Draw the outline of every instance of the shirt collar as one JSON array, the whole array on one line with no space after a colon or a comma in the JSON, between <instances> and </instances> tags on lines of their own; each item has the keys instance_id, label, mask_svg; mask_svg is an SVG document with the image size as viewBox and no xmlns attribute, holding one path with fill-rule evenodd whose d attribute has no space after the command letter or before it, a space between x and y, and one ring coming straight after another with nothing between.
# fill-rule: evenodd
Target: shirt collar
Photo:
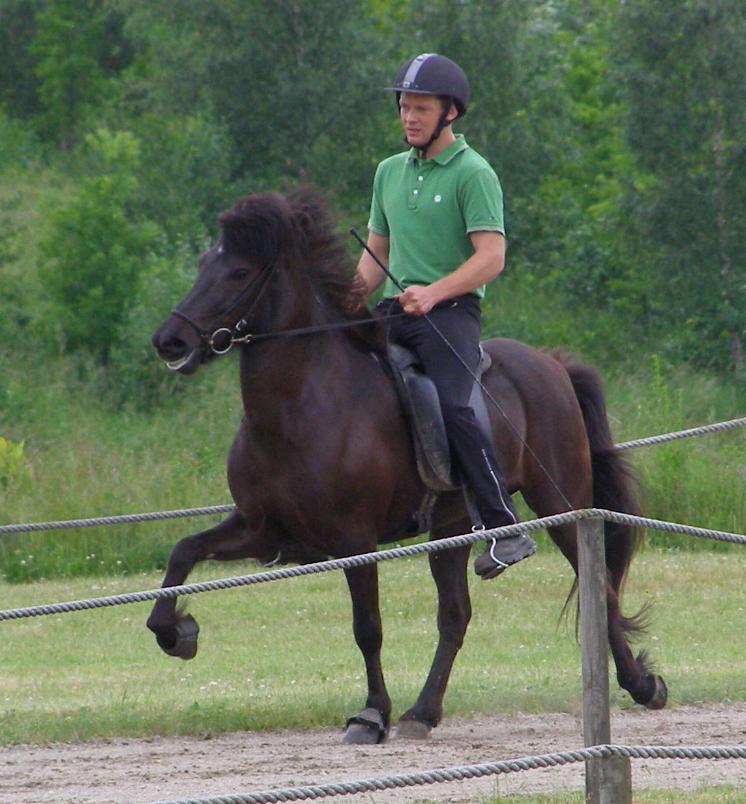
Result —
<instances>
[{"instance_id":1,"label":"shirt collar","mask_svg":"<svg viewBox=\"0 0 746 804\"><path fill-rule=\"evenodd\" d=\"M433 162L443 166L447 165L455 156L465 150L469 147L463 134L455 134L456 138L454 142L434 157L424 162ZM411 148L407 157L409 161L416 161L418 158L418 153L416 148Z\"/></svg>"}]
</instances>

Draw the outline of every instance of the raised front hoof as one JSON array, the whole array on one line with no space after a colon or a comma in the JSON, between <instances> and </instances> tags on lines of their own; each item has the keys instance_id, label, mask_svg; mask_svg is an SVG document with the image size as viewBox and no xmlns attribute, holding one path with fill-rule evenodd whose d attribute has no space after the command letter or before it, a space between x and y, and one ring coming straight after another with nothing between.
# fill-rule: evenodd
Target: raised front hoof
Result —
<instances>
[{"instance_id":1,"label":"raised front hoof","mask_svg":"<svg viewBox=\"0 0 746 804\"><path fill-rule=\"evenodd\" d=\"M385 741L387 732L383 717L377 709L369 708L348 719L346 730L343 740L345 744L363 745L370 744L377 744Z\"/></svg>"},{"instance_id":2,"label":"raised front hoof","mask_svg":"<svg viewBox=\"0 0 746 804\"><path fill-rule=\"evenodd\" d=\"M197 654L199 626L192 616L187 614L178 620L175 624L163 628L153 629L159 646L166 654L186 660L192 659Z\"/></svg>"},{"instance_id":3,"label":"raised front hoof","mask_svg":"<svg viewBox=\"0 0 746 804\"><path fill-rule=\"evenodd\" d=\"M428 739L431 733L432 728L429 724L416 720L400 720L392 733L392 739L416 740L421 741Z\"/></svg>"},{"instance_id":4,"label":"raised front hoof","mask_svg":"<svg viewBox=\"0 0 746 804\"><path fill-rule=\"evenodd\" d=\"M654 690L651 698L643 704L649 709L654 710L658 710L662 709L666 706L668 695L667 685L662 677L658 675L653 675L652 679L654 683Z\"/></svg>"}]
</instances>

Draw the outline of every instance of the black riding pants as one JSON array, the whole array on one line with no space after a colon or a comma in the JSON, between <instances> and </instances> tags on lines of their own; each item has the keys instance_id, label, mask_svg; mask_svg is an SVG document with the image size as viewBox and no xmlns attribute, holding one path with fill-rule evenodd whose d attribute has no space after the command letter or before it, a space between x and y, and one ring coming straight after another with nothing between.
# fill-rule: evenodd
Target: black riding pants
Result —
<instances>
[{"instance_id":1,"label":"black riding pants","mask_svg":"<svg viewBox=\"0 0 746 804\"><path fill-rule=\"evenodd\" d=\"M470 487L484 525L489 528L515 523L516 519L508 491L492 445L479 426L469 400L480 358L479 350L481 315L479 298L472 294L467 294L437 305L426 317L406 315L386 321L389 339L416 352L426 376L431 378L438 390L448 439L454 461L465 483ZM383 315L402 311L396 299L386 298L376 306ZM466 369L454 352L460 356L470 371ZM453 347L453 352L443 339Z\"/></svg>"}]
</instances>

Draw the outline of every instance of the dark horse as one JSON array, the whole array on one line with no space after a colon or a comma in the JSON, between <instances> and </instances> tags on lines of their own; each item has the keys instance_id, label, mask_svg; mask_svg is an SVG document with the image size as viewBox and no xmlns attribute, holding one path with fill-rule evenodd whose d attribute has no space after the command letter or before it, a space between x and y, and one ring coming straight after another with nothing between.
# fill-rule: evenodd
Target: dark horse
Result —
<instances>
[{"instance_id":1,"label":"dark horse","mask_svg":"<svg viewBox=\"0 0 746 804\"><path fill-rule=\"evenodd\" d=\"M163 586L182 585L197 561L271 557L293 545L311 556L343 557L373 551L378 544L402 538L426 491L417 471L412 439L391 378L383 366L385 351L382 323L370 324L354 266L318 192L303 188L285 196L273 193L249 195L220 216L220 240L201 257L196 284L151 339L160 357L173 369L188 375L236 342L240 349L240 383L245 413L228 456L228 481L237 509L218 525L179 541L171 553ZM592 369L504 338L484 343L493 363L483 380L503 411L489 410L497 448L511 492L519 490L538 517L591 506L636 513L628 470L613 446L600 381ZM462 644L471 612L467 581L469 546L431 554L428 561L438 591L438 644L431 670L416 703L402 716L397 731L403 736L424 737L441 720L443 698L454 659ZM654 709L666 705L666 684L647 667L645 652L635 659L626 639L641 623L620 613L621 588L640 535L625 525L605 524L609 641L620 685L639 703ZM375 742L386 737L391 708L380 661L382 638L376 564L345 570L353 606L354 636L366 663L368 693L363 712L349 720L346 741ZM162 650L189 659L196 653L196 622L179 611L173 599L157 601L147 622ZM432 540L469 531L471 524L460 492L441 493L433 513ZM551 527L550 535L577 573L576 524ZM249 334L283 333L309 327L314 333L252 339Z\"/></svg>"}]
</instances>

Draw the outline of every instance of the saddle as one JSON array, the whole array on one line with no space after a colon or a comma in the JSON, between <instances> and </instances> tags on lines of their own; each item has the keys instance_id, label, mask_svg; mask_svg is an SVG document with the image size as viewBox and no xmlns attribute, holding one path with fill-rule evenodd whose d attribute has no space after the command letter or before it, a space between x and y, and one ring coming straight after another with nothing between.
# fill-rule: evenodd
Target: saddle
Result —
<instances>
[{"instance_id":1,"label":"saddle","mask_svg":"<svg viewBox=\"0 0 746 804\"><path fill-rule=\"evenodd\" d=\"M423 374L416 355L410 350L397 344L390 344L388 352L389 364L405 415L410 425L414 443L417 466L422 481L429 490L436 493L461 489L462 485L452 466L451 455L437 390L432 380ZM469 402L474 411L478 424L487 438L492 440L492 430L482 390L478 382L474 382ZM481 359L475 375L479 380L491 365L492 360L486 351L480 346Z\"/></svg>"}]
</instances>

